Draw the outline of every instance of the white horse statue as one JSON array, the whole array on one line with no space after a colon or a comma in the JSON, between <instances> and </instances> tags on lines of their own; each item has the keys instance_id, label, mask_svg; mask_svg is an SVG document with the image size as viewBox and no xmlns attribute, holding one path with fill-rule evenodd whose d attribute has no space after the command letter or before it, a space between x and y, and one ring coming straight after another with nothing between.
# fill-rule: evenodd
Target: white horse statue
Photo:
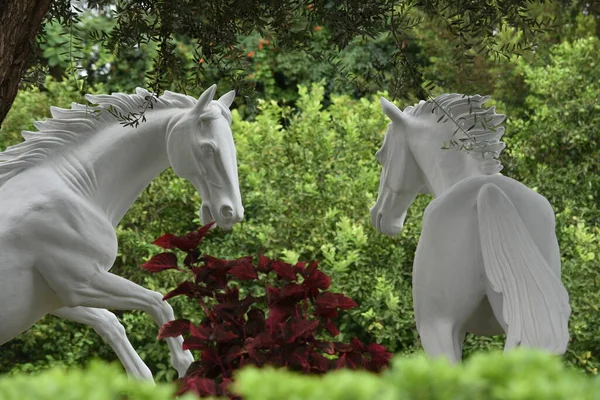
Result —
<instances>
[{"instance_id":1,"label":"white horse statue","mask_svg":"<svg viewBox=\"0 0 600 400\"><path fill-rule=\"evenodd\" d=\"M385 99L381 99L382 109L391 120L382 146L376 155L382 167L378 199L370 211L373 224L380 233L393 236L401 232L408 208L419 192L434 195L423 216L422 230L413 264L413 298L417 328L425 352L432 357L445 356L452 362L461 361L463 344L466 332L487 336L506 333L505 351L520 345L545 349L553 353L564 354L569 340L568 321L571 311L568 301L568 294L560 279L560 257L553 210L545 198L517 181L499 174L502 166L497 158L505 144L499 141L505 130L500 125L506 115L495 114L495 108L483 109L482 105L489 97L446 94L429 101L423 101L402 111Z\"/></svg>"},{"instance_id":2,"label":"white horse statue","mask_svg":"<svg viewBox=\"0 0 600 400\"><path fill-rule=\"evenodd\" d=\"M135 128L122 126L115 116L140 112L140 105L152 98L150 92L137 88L136 94L88 95L87 100L99 106L91 107L73 103L71 109L50 108L53 118L34 123L40 132L23 132L24 142L6 149L0 156L5 162L0 164L0 302L0 345L17 336L48 314L89 325L114 349L130 377L153 380L151 372L132 347L115 315L105 309L142 310L148 313L159 326L174 319L173 310L158 292L151 291L109 272L117 255L116 226L133 203L154 177L170 166L177 175L190 181L199 192L203 201L200 210L201 223L216 221L218 226L229 229L244 217L237 172L236 151L230 127L231 115L229 108L235 96L234 90L213 101L216 89L214 84L197 99L166 91L145 112L146 121ZM181 377L193 360L191 352L182 350L182 337L167 339L171 355L171 363Z\"/></svg>"}]
</instances>

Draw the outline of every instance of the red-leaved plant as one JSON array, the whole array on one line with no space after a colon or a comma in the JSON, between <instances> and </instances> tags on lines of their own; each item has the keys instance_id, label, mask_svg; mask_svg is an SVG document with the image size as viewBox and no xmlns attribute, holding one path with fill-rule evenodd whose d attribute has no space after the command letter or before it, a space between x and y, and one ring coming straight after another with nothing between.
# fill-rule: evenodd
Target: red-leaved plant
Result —
<instances>
[{"instance_id":1,"label":"red-leaved plant","mask_svg":"<svg viewBox=\"0 0 600 400\"><path fill-rule=\"evenodd\" d=\"M182 283L164 296L165 300L182 294L199 302L205 314L198 326L185 318L171 321L162 326L158 334L159 339L184 335L183 349L200 350L200 359L191 365L182 381L181 393L191 390L202 396L228 396L233 399L240 398L227 390L234 372L245 365L284 367L306 373L321 374L333 369L347 368L379 371L387 365L392 354L379 344L365 345L355 337L349 344L324 340L323 328L333 336L340 334L334 320L340 311L357 307L355 302L342 294L328 292L330 277L318 269L318 262L290 264L259 255L257 260L252 256L231 260L224 260L201 254L198 248L212 223L182 237L166 234L152 243L166 249L178 249L186 253L182 268L178 267L177 255L171 251L158 254L141 266L152 273L172 269L190 273L193 278ZM244 281L251 281L245 293L255 293L241 296L239 285ZM258 286L264 288L264 294L256 295Z\"/></svg>"}]
</instances>

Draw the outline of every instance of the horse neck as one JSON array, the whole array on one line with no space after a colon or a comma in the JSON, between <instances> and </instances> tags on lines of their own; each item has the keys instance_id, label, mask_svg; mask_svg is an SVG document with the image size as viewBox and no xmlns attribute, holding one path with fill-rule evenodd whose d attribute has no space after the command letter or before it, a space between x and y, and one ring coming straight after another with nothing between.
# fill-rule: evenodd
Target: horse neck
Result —
<instances>
[{"instance_id":1,"label":"horse neck","mask_svg":"<svg viewBox=\"0 0 600 400\"><path fill-rule=\"evenodd\" d=\"M429 192L433 197L437 197L462 180L474 176L483 175L478 161L466 152L455 148L445 149L439 137L433 138L421 137L416 139L411 149L414 157L418 165L422 172L425 183Z\"/></svg>"},{"instance_id":2,"label":"horse neck","mask_svg":"<svg viewBox=\"0 0 600 400\"><path fill-rule=\"evenodd\" d=\"M64 175L75 177L75 185L94 203L105 212L108 219L116 226L141 193L156 176L169 167L169 163L166 148L166 132L170 118L166 115L173 110L147 111L145 121L136 128L122 126L117 123L108 126L74 149L70 163L65 163L64 169L74 168L80 170Z\"/></svg>"}]
</instances>

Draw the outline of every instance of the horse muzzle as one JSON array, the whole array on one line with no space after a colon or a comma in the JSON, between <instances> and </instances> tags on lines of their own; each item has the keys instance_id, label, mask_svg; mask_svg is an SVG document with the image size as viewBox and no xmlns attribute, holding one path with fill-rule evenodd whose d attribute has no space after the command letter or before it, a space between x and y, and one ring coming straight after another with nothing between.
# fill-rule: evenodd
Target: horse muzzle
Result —
<instances>
[{"instance_id":1,"label":"horse muzzle","mask_svg":"<svg viewBox=\"0 0 600 400\"><path fill-rule=\"evenodd\" d=\"M201 224L204 225L211 222L216 222L216 225L224 229L228 230L232 229L235 224L241 222L244 217L244 208L241 206L235 207L232 205L225 203L217 207L213 207L207 203L203 203L200 208L200 216Z\"/></svg>"},{"instance_id":2,"label":"horse muzzle","mask_svg":"<svg viewBox=\"0 0 600 400\"><path fill-rule=\"evenodd\" d=\"M403 227L406 216L406 212L403 212L400 216L395 218L384 212L376 205L370 209L370 212L372 225L374 226L379 233L389 236L394 236L398 235L401 231Z\"/></svg>"}]
</instances>

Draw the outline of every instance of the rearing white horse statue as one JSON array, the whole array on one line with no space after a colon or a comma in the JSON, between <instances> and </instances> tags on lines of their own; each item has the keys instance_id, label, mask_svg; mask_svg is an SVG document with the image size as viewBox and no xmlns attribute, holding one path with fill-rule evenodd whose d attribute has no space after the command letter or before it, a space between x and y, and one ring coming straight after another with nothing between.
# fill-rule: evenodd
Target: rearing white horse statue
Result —
<instances>
[{"instance_id":1,"label":"rearing white horse statue","mask_svg":"<svg viewBox=\"0 0 600 400\"><path fill-rule=\"evenodd\" d=\"M162 300L162 295L109 272L117 255L116 226L136 199L153 178L171 165L177 175L191 181L203 199L200 211L202 223L216 221L217 225L227 229L242 220L244 212L240 197L235 146L232 135L230 106L235 96L233 90L214 102L216 86L212 85L196 100L191 97L166 91L146 112L147 121L134 128L121 126L114 115L137 112L151 93L139 88L134 95L121 94L86 96L89 101L100 106L90 108L73 103L71 109L50 108L53 118L34 123L40 132L22 132L25 141L0 154L0 188L0 345L17 336L48 313L70 320L90 325L112 346L130 376L152 380L151 372L132 347L115 315L105 309L142 310L148 313L159 326L174 319L172 307ZM182 350L183 338L167 339L172 365L181 377L193 360L190 352Z\"/></svg>"},{"instance_id":2,"label":"rearing white horse statue","mask_svg":"<svg viewBox=\"0 0 600 400\"><path fill-rule=\"evenodd\" d=\"M505 145L499 141L505 129L499 125L506 117L495 113L493 107L484 110L481 106L489 97L446 94L402 111L385 99L381 99L383 110L391 120L383 145L376 155L383 168L377 202L371 210L372 223L382 234L395 235L401 232L408 208L419 192L432 194L435 198L425 210L420 238L414 259L413 274L413 299L417 327L425 352L432 356L445 356L455 363L462 358L462 347L466 332L488 336L506 332L505 350L521 345L541 348L560 355L565 352L569 340L568 321L571 311L566 290L560 280L560 258L553 210L545 198L517 181L499 174L503 165L496 159ZM469 151L445 148L452 142L465 144Z\"/></svg>"}]
</instances>

